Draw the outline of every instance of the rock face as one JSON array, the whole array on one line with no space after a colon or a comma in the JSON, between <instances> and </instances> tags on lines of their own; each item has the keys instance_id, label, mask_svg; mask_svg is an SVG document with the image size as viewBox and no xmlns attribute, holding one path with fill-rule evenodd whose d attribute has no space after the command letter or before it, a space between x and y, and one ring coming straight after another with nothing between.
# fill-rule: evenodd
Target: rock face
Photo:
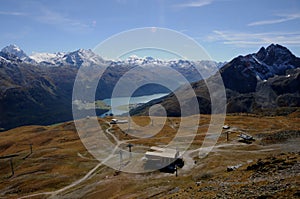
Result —
<instances>
[{"instance_id":1,"label":"rock face","mask_svg":"<svg viewBox=\"0 0 300 199\"><path fill-rule=\"evenodd\" d=\"M220 74L223 80L224 85L226 89L227 105L227 112L231 113L242 112L250 113L257 112L272 111L277 110L283 107L300 107L300 59L294 55L286 48L277 44L276 45L272 44L266 48L262 47L257 53L251 54L244 56L239 56L223 66L220 70ZM145 105L136 110L132 110L130 114L142 115L146 115L150 106L158 103L164 106L167 112L170 116L176 116L180 115L180 108L176 98L174 95L170 94L170 95ZM191 84L197 96L200 109L200 113L210 113L210 97L205 81L201 80L201 81ZM176 91L178 95L183 95L187 88L183 87ZM189 100L187 96L186 103ZM213 75L210 79L214 79Z\"/></svg>"},{"instance_id":2,"label":"rock face","mask_svg":"<svg viewBox=\"0 0 300 199\"><path fill-rule=\"evenodd\" d=\"M226 88L241 93L247 93L256 91L257 84L259 81L263 81L275 76L275 75L280 76L285 75L286 71L300 67L300 59L296 57L286 48L282 46L273 44L266 48L263 47L256 53L245 56L240 56L234 59L229 63L224 66L220 71Z\"/></svg>"}]
</instances>

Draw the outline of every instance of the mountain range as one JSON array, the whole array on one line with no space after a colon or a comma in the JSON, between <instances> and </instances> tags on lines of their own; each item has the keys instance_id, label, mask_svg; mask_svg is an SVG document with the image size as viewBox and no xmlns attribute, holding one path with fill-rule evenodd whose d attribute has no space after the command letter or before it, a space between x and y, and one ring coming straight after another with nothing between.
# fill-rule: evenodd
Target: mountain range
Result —
<instances>
[{"instance_id":1,"label":"mountain range","mask_svg":"<svg viewBox=\"0 0 300 199\"><path fill-rule=\"evenodd\" d=\"M293 111L300 106L300 59L291 53L287 48L277 44L272 44L266 48L262 47L258 52L244 56L239 56L223 66L219 71L223 81L226 90L227 106L227 113L244 113L277 114L287 114ZM131 115L147 115L150 107L158 104L163 106L169 116L181 116L179 104L175 95L172 93L164 97L152 101L131 111ZM211 113L211 101L210 96L215 94L209 92L205 81L201 80L191 84L196 94L199 105L200 113ZM183 104L193 105L188 103L193 96L186 96L187 88L183 86L175 91L176 95L181 96L185 96ZM160 115L159 110L152 109L152 114ZM213 80L216 76L212 76L206 81Z\"/></svg>"},{"instance_id":2,"label":"mountain range","mask_svg":"<svg viewBox=\"0 0 300 199\"><path fill-rule=\"evenodd\" d=\"M210 73L214 73L216 69L222 67L223 63L219 63L212 61L201 61L175 60L167 61L155 59L151 57L141 58L132 56L125 60L105 60L91 50L80 49L76 51L67 53L62 52L54 53L35 53L29 57L21 48L15 45L10 45L0 50L0 129L7 129L22 125L37 124L50 124L68 120L72 120L72 93L75 79L79 69L83 67L87 81L84 90L89 91L89 85L97 82L98 86L95 95L95 100L110 98L117 82L122 78L131 85L124 87L133 87L144 82L154 82L143 86L137 89L133 95L138 96L160 93L169 92L183 84L189 82L194 82L202 79L201 75L197 72L196 68L200 68ZM171 89L154 83L162 79L165 84L173 85ZM99 71L104 72L99 81L99 74L94 71ZM130 70L130 77L122 77ZM186 81L178 81L182 75ZM104 110L97 110L98 114L102 114ZM121 96L126 94L119 93Z\"/></svg>"},{"instance_id":3,"label":"mountain range","mask_svg":"<svg viewBox=\"0 0 300 199\"><path fill-rule=\"evenodd\" d=\"M294 110L300 106L300 59L291 53L287 48L277 44L272 44L266 48L262 47L258 52L244 56L239 56L227 63L219 63L212 61L173 60L167 61L155 59L151 57L141 58L132 56L125 60L106 60L92 51L81 49L68 53L35 53L29 56L21 49L15 45L7 46L0 51L0 128L4 130L23 125L36 124L50 124L64 121L72 120L72 95L75 78L80 68L85 69L87 82L84 88L84 92L89 91L89 85L97 82L98 86L95 95L95 100L110 98L118 81L123 78L128 84L122 90L136 86L144 82L153 82L136 89L133 95L138 96L167 92L171 93L163 98L154 100L130 111L131 115L147 115L149 109L152 105L159 104L165 106L168 116L181 116L180 108L174 92L185 99L184 104L192 107L191 98L186 91L186 83L190 82L196 94L201 113L211 113L211 107L210 94L206 85L206 80L213 79L215 75L203 77L197 72L199 68L210 74L215 74L218 68L223 81L226 91L228 113L244 112L249 113L262 113L283 114ZM99 81L99 73L95 73L96 70L104 72ZM102 113L106 110L96 109L97 115ZM162 85L156 84L157 80L162 80ZM164 84L172 85L171 89L164 86ZM185 81L180 81L180 76L184 77ZM120 96L124 95L121 91Z\"/></svg>"}]
</instances>

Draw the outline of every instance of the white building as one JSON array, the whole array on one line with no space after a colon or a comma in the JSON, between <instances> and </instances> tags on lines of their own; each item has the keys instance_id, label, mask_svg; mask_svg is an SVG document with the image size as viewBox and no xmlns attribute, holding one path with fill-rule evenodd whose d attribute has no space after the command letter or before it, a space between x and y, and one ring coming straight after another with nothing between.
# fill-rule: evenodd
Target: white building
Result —
<instances>
[{"instance_id":1,"label":"white building","mask_svg":"<svg viewBox=\"0 0 300 199\"><path fill-rule=\"evenodd\" d=\"M148 151L145 153L145 157L146 157L148 162L154 162L159 163L162 165L168 165L172 163L178 159L180 155L178 150L174 149L166 148L162 148L154 146L153 145L150 149L150 151Z\"/></svg>"}]
</instances>

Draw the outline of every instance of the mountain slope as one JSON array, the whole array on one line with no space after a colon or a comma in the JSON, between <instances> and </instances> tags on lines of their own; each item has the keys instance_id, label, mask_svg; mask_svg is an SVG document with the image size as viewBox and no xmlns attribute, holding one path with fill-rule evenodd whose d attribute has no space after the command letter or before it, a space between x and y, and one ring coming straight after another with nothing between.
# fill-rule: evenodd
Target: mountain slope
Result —
<instances>
[{"instance_id":1,"label":"mountain slope","mask_svg":"<svg viewBox=\"0 0 300 199\"><path fill-rule=\"evenodd\" d=\"M282 46L273 44L266 48L262 48L256 53L235 58L220 69L220 73L226 89L227 103L227 112L231 113L236 112L260 112L266 110L270 111L271 110L275 111L283 107L300 107L300 59L294 55L286 48ZM170 95L148 103L143 106L131 111L131 114L136 115L147 115L150 105L159 104L165 107L168 114L172 116L180 116L180 107L174 94L170 94ZM210 113L210 99L208 90L204 80L191 84L197 96L201 113ZM176 91L179 96L186 92L186 88L182 87ZM188 103L190 97L186 97L185 102ZM214 77L210 77L212 80Z\"/></svg>"},{"instance_id":2,"label":"mountain slope","mask_svg":"<svg viewBox=\"0 0 300 199\"><path fill-rule=\"evenodd\" d=\"M266 48L263 47L256 53L244 56L240 56L234 59L229 63L224 66L220 71L226 88L236 91L240 93L245 93L254 92L256 88L257 83L262 80L267 80L267 79L276 75L284 75L288 69L292 69L300 67L300 59L295 56L286 48L282 46L273 44Z\"/></svg>"},{"instance_id":3,"label":"mountain slope","mask_svg":"<svg viewBox=\"0 0 300 199\"><path fill-rule=\"evenodd\" d=\"M68 120L72 118L71 109L71 98L73 82L76 74L76 70L69 68L63 68L58 71L54 70L51 68L43 68L22 62L2 62L0 66L0 82L1 86L0 91L0 127L5 128L10 128L27 124L46 124Z\"/></svg>"},{"instance_id":4,"label":"mountain slope","mask_svg":"<svg viewBox=\"0 0 300 199\"><path fill-rule=\"evenodd\" d=\"M210 61L203 61L195 62L186 60L164 61L155 59L150 57L144 58L132 57L124 61L120 61L105 60L91 51L80 49L76 51L68 53L36 53L29 57L25 52L15 45L11 45L4 48L0 53L0 128L8 129L18 126L32 124L50 124L68 120L72 120L72 95L74 83L79 68L84 69L86 82L82 91L87 93L92 88L89 86L96 82L97 87L95 100L110 98L116 85L121 78L125 79L127 84L124 84L124 91L129 88L135 88L140 84L147 82L154 82L154 83L145 85L136 90L133 96L152 95L150 94L170 92L169 89L161 85L155 84L159 79L164 84L172 85L172 89L175 89L184 83L189 82L197 81L202 78L197 72L195 67L206 68L211 71L211 66L223 64ZM187 80L182 82L177 80L181 75ZM104 73L98 82L99 74L99 70ZM98 114L102 114L104 110L97 110ZM127 94L120 92L120 96ZM131 73L124 77L125 73Z\"/></svg>"}]
</instances>

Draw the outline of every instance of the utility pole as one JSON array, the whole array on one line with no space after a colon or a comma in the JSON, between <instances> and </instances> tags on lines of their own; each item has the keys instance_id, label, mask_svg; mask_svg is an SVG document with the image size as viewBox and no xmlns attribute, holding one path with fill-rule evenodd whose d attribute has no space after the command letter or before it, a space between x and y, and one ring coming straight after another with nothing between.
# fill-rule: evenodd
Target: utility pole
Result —
<instances>
[{"instance_id":1,"label":"utility pole","mask_svg":"<svg viewBox=\"0 0 300 199\"><path fill-rule=\"evenodd\" d=\"M17 154L12 154L10 155L0 156L0 159L9 159L10 163L11 171L11 177L14 176L14 172L13 161L13 157L16 157L20 155Z\"/></svg>"},{"instance_id":2,"label":"utility pole","mask_svg":"<svg viewBox=\"0 0 300 199\"><path fill-rule=\"evenodd\" d=\"M32 147L33 144L32 143L28 145L30 145L30 154L34 153L33 152Z\"/></svg>"},{"instance_id":3,"label":"utility pole","mask_svg":"<svg viewBox=\"0 0 300 199\"><path fill-rule=\"evenodd\" d=\"M14 170L12 158L10 158L10 163L11 171L12 175L10 176L14 176Z\"/></svg>"},{"instance_id":4,"label":"utility pole","mask_svg":"<svg viewBox=\"0 0 300 199\"><path fill-rule=\"evenodd\" d=\"M132 157L131 148L134 146L130 143L126 146L129 148L130 158L131 160Z\"/></svg>"},{"instance_id":5,"label":"utility pole","mask_svg":"<svg viewBox=\"0 0 300 199\"><path fill-rule=\"evenodd\" d=\"M23 160L27 159L33 152L33 147L32 149L33 144L31 142L29 145L30 149L30 153L23 158Z\"/></svg>"},{"instance_id":6,"label":"utility pole","mask_svg":"<svg viewBox=\"0 0 300 199\"><path fill-rule=\"evenodd\" d=\"M122 154L122 150L119 150L120 162L120 171L121 169L123 159Z\"/></svg>"}]
</instances>

